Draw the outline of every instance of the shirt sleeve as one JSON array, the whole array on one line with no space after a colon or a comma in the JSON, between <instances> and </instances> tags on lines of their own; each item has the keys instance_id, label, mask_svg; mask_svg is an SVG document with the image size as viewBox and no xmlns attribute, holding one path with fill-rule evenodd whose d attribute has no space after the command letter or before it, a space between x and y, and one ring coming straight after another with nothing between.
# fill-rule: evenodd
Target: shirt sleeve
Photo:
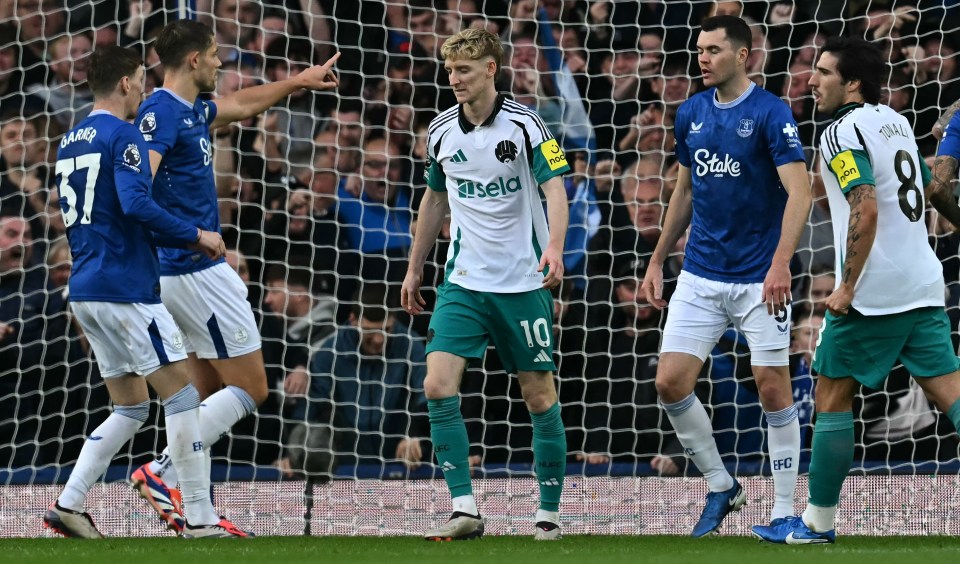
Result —
<instances>
[{"instance_id":1,"label":"shirt sleeve","mask_svg":"<svg viewBox=\"0 0 960 564\"><path fill-rule=\"evenodd\" d=\"M950 121L945 129L943 138L940 143L936 156L948 156L960 160L960 112L957 112Z\"/></svg>"},{"instance_id":2,"label":"shirt sleeve","mask_svg":"<svg viewBox=\"0 0 960 564\"><path fill-rule=\"evenodd\" d=\"M851 120L829 126L823 135L822 149L830 172L836 179L842 192L846 194L856 186L876 183L869 153L855 123Z\"/></svg>"},{"instance_id":3,"label":"shirt sleeve","mask_svg":"<svg viewBox=\"0 0 960 564\"><path fill-rule=\"evenodd\" d=\"M120 205L125 215L139 223L153 233L154 242L159 246L170 247L185 247L197 241L197 228L177 218L159 206L151 197L152 181L146 142L132 127L126 125L119 129L112 146L112 158L116 189Z\"/></svg>"},{"instance_id":4,"label":"shirt sleeve","mask_svg":"<svg viewBox=\"0 0 960 564\"><path fill-rule=\"evenodd\" d=\"M424 173L424 179L428 187L432 190L438 192L446 192L446 177L441 164L439 162L436 152L440 143L434 140L431 136L428 136L427 143L427 155ZM437 143L436 148L433 143Z\"/></svg>"},{"instance_id":5,"label":"shirt sleeve","mask_svg":"<svg viewBox=\"0 0 960 564\"><path fill-rule=\"evenodd\" d=\"M691 167L691 161L686 139L688 133L689 123L685 109L687 102L683 102L685 103L678 109L674 124L675 146L675 154L678 161L681 165L687 168Z\"/></svg>"},{"instance_id":6,"label":"shirt sleeve","mask_svg":"<svg viewBox=\"0 0 960 564\"><path fill-rule=\"evenodd\" d=\"M570 171L570 167L567 161L563 150L546 125L537 113L532 110L528 118L528 125L525 130L530 139L530 147L532 151L531 162L534 177L540 186L550 179Z\"/></svg>"},{"instance_id":7,"label":"shirt sleeve","mask_svg":"<svg viewBox=\"0 0 960 564\"><path fill-rule=\"evenodd\" d=\"M206 121L208 125L212 124L218 114L218 108L215 102L211 100L201 100L199 103L204 114Z\"/></svg>"},{"instance_id":8,"label":"shirt sleeve","mask_svg":"<svg viewBox=\"0 0 960 564\"><path fill-rule=\"evenodd\" d=\"M158 104L152 104L139 112L135 123L147 144L148 149L163 155L173 147L178 137L179 129L174 117L167 112Z\"/></svg>"},{"instance_id":9,"label":"shirt sleeve","mask_svg":"<svg viewBox=\"0 0 960 564\"><path fill-rule=\"evenodd\" d=\"M765 129L769 152L775 165L779 166L793 162L804 162L805 158L797 124L788 105L778 99L772 103L771 110L768 115Z\"/></svg>"}]
</instances>

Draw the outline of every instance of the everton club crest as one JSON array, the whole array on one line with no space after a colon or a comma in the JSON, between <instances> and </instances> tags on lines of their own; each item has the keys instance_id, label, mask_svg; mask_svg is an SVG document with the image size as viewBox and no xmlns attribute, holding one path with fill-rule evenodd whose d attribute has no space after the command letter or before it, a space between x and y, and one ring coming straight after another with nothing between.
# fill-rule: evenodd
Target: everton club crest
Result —
<instances>
[{"instance_id":1,"label":"everton club crest","mask_svg":"<svg viewBox=\"0 0 960 564\"><path fill-rule=\"evenodd\" d=\"M738 127L737 132L740 137L745 138L749 137L753 132L754 120L750 119L741 119Z\"/></svg>"}]
</instances>

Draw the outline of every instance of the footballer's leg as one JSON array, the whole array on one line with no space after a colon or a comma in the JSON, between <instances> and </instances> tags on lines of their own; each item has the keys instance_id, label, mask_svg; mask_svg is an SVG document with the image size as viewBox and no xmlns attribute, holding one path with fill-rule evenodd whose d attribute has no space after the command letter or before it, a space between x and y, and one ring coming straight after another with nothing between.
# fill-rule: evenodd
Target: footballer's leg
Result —
<instances>
[{"instance_id":1,"label":"footballer's leg","mask_svg":"<svg viewBox=\"0 0 960 564\"><path fill-rule=\"evenodd\" d=\"M540 502L535 518L534 539L539 540L556 540L561 538L559 504L562 491L566 467L567 443L552 372L532 372L520 371L518 375L522 393L533 423L533 447L536 473L540 492Z\"/></svg>"},{"instance_id":2,"label":"footballer's leg","mask_svg":"<svg viewBox=\"0 0 960 564\"><path fill-rule=\"evenodd\" d=\"M752 367L767 425L768 456L774 484L774 504L771 514L771 524L776 523L780 519L794 515L795 495L800 453L800 430L798 412L794 399L787 365L777 365L781 358L783 362L788 362L788 351L784 349L776 351L757 351L752 354Z\"/></svg>"},{"instance_id":3,"label":"footballer's leg","mask_svg":"<svg viewBox=\"0 0 960 564\"><path fill-rule=\"evenodd\" d=\"M442 525L424 532L424 539L437 541L462 540L481 537L484 533L485 521L480 515L473 495L468 457L469 453L469 442L464 421L460 409L459 386L462 374L466 366L466 359L447 352L433 351L427 355L427 375L424 381L424 392L427 399L431 436L437 461L442 471L452 498L453 513L450 519Z\"/></svg>"}]
</instances>

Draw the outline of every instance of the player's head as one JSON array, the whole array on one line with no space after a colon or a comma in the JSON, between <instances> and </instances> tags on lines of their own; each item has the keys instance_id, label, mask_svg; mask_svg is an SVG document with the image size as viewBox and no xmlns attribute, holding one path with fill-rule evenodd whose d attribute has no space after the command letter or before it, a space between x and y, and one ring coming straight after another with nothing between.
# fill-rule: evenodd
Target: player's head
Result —
<instances>
[{"instance_id":1,"label":"player's head","mask_svg":"<svg viewBox=\"0 0 960 564\"><path fill-rule=\"evenodd\" d=\"M829 38L823 46L812 76L809 81L819 111L830 113L849 102L864 102L870 104L878 104L881 96L881 87L887 76L887 67L879 47L862 39L856 38Z\"/></svg>"},{"instance_id":2,"label":"player's head","mask_svg":"<svg viewBox=\"0 0 960 564\"><path fill-rule=\"evenodd\" d=\"M178 74L186 73L191 75L201 92L210 92L215 89L218 69L222 64L217 54L217 47L213 31L207 25L191 20L177 20L165 26L158 34L155 45L156 52L167 74L171 73Z\"/></svg>"},{"instance_id":3,"label":"player's head","mask_svg":"<svg viewBox=\"0 0 960 564\"><path fill-rule=\"evenodd\" d=\"M112 99L122 104L123 115L118 117L128 120L135 118L140 104L144 96L144 88L145 70L140 55L131 49L112 45L105 45L97 48L91 55L87 77L88 85L97 101Z\"/></svg>"},{"instance_id":4,"label":"player's head","mask_svg":"<svg viewBox=\"0 0 960 564\"><path fill-rule=\"evenodd\" d=\"M485 29L468 28L448 38L441 48L441 55L445 62L444 67L459 104L471 103L479 99L484 93L495 89L495 81L499 77L503 56L503 47L498 36Z\"/></svg>"},{"instance_id":5,"label":"player's head","mask_svg":"<svg viewBox=\"0 0 960 564\"><path fill-rule=\"evenodd\" d=\"M351 317L360 333L360 348L362 354L378 356L384 354L386 338L394 319L387 305L388 293L386 284L365 282L362 289L357 292L352 309Z\"/></svg>"},{"instance_id":6,"label":"player's head","mask_svg":"<svg viewBox=\"0 0 960 564\"><path fill-rule=\"evenodd\" d=\"M744 20L738 17L729 15L721 15L705 19L701 26L701 31L697 40L698 63L703 77L703 84L708 87L723 85L735 77L746 74L746 62L749 56L753 39L750 28Z\"/></svg>"},{"instance_id":7,"label":"player's head","mask_svg":"<svg viewBox=\"0 0 960 564\"><path fill-rule=\"evenodd\" d=\"M32 255L32 242L31 227L23 212L26 202L22 197L15 195L0 199L0 274L21 271L30 262Z\"/></svg>"},{"instance_id":8,"label":"player's head","mask_svg":"<svg viewBox=\"0 0 960 564\"><path fill-rule=\"evenodd\" d=\"M311 271L307 268L300 265L289 268L280 264L273 264L267 270L265 281L267 286L264 302L275 314L285 316L290 321L303 317L309 313L313 306L312 289L313 283Z\"/></svg>"}]
</instances>

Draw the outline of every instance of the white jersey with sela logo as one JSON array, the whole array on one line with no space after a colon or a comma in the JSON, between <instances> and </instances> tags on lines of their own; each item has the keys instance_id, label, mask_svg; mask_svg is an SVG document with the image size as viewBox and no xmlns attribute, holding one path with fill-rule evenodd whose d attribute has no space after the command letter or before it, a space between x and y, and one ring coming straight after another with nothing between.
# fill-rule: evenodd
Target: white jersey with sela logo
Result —
<instances>
[{"instance_id":1,"label":"white jersey with sela logo","mask_svg":"<svg viewBox=\"0 0 960 564\"><path fill-rule=\"evenodd\" d=\"M515 293L535 290L542 286L543 274L537 271L542 252L549 240L549 232L539 186L548 180L570 170L563 151L540 117L533 110L499 95L492 115L478 127L469 123L459 105L444 112L431 122L428 132L428 160L424 176L429 188L438 192L447 192L451 213L451 242L445 269L445 280L471 290L504 293Z\"/></svg>"},{"instance_id":2,"label":"white jersey with sela logo","mask_svg":"<svg viewBox=\"0 0 960 564\"><path fill-rule=\"evenodd\" d=\"M919 152L913 132L907 119L885 105L852 104L839 108L834 122L825 129L820 138L821 170L830 206L835 242L838 284L842 279L849 229L850 205L845 196L858 185L875 185L878 214L876 236L857 286L852 306L863 315L886 315L923 307L944 307L944 282L941 264L929 244L925 216L924 188L931 180L931 174Z\"/></svg>"}]
</instances>

